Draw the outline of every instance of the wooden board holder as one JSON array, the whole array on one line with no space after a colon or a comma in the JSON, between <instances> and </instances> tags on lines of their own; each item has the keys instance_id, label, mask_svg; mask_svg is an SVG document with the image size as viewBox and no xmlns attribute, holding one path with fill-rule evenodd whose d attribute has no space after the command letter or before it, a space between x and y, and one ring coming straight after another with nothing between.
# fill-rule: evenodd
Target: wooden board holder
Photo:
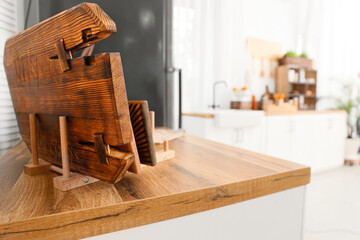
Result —
<instances>
[{"instance_id":1,"label":"wooden board holder","mask_svg":"<svg viewBox=\"0 0 360 240\"><path fill-rule=\"evenodd\" d=\"M175 151L169 149L169 143L166 139L163 143L163 150L160 150L156 151L156 156L157 162L163 161L171 159L175 157ZM155 113L154 111L150 111L149 114L150 114L150 118L153 135L154 137L155 135Z\"/></svg>"},{"instance_id":2,"label":"wooden board holder","mask_svg":"<svg viewBox=\"0 0 360 240\"><path fill-rule=\"evenodd\" d=\"M52 165L50 168L51 170L63 175L56 177L53 178L53 183L54 187L62 191L68 191L72 189L91 184L99 181L100 180L89 176L85 176L81 174L74 172L64 172L63 169ZM69 178L64 178L65 174L69 174Z\"/></svg>"},{"instance_id":3,"label":"wooden board holder","mask_svg":"<svg viewBox=\"0 0 360 240\"><path fill-rule=\"evenodd\" d=\"M151 128L147 101L135 101L134 113L130 116L130 104L127 98L123 68L119 53L101 53L92 55L95 44L109 37L117 31L115 22L95 3L81 3L39 23L7 39L4 50L4 66L20 134L33 155L31 162L23 168L27 175L36 175L49 170L51 164L62 168L62 181L71 179L78 173L113 184L119 182L128 170L138 174L141 170L140 163L156 166L156 155ZM80 57L71 57L84 48ZM57 167L51 167L52 170L59 172ZM58 178L55 182L61 185ZM61 189L68 189L73 187L65 187ZM85 183L89 183L87 176ZM40 161L39 157L47 162Z\"/></svg>"},{"instance_id":4,"label":"wooden board holder","mask_svg":"<svg viewBox=\"0 0 360 240\"><path fill-rule=\"evenodd\" d=\"M53 181L54 187L62 191L67 191L79 187L93 183L99 181L98 179L88 176L83 175L78 173L74 173L70 172L69 162L68 149L68 139L67 122L65 116L59 116L60 132L61 151L62 161L62 169L55 166L51 166L51 170L63 175L54 178Z\"/></svg>"},{"instance_id":5,"label":"wooden board holder","mask_svg":"<svg viewBox=\"0 0 360 240\"><path fill-rule=\"evenodd\" d=\"M68 120L67 124L69 139L68 154L71 171L90 176L112 184L120 181L134 161L136 153L130 149L120 148L134 141L126 91L124 75L121 60L119 53L102 53L91 55L93 45L109 37L116 32L116 24L96 3L82 3L43 21L7 39L4 50L4 58L3 63L20 133L28 148L32 151L29 123L29 113L36 113L38 143L37 148L38 157L57 166L62 166L62 152L60 147L59 128L59 116L66 116ZM85 48L81 57L72 58L72 55ZM32 164L25 169L32 174ZM138 164L131 169L137 171Z\"/></svg>"},{"instance_id":6,"label":"wooden board holder","mask_svg":"<svg viewBox=\"0 0 360 240\"><path fill-rule=\"evenodd\" d=\"M42 160L39 161L38 154L37 130L36 123L36 115L32 112L29 116L30 133L31 143L32 163L25 164L24 167L24 173L30 176L34 176L37 175L42 174L49 171L51 164Z\"/></svg>"},{"instance_id":7,"label":"wooden board holder","mask_svg":"<svg viewBox=\"0 0 360 240\"><path fill-rule=\"evenodd\" d=\"M169 143L166 139L163 144L163 150L156 151L156 157L158 162L167 160L171 159L175 157L175 151L170 149L169 148Z\"/></svg>"},{"instance_id":8,"label":"wooden board holder","mask_svg":"<svg viewBox=\"0 0 360 240\"><path fill-rule=\"evenodd\" d=\"M30 176L33 176L45 173L51 170L58 173L62 175L54 178L53 181L54 187L62 191L67 191L79 187L93 183L99 181L98 179L89 176L85 176L81 174L73 172L70 172L68 152L68 139L66 117L62 116L59 117L60 129L61 152L62 154L62 168L60 168L42 160L39 161L38 154L37 130L36 125L36 115L32 113L29 115L30 131L31 141L32 163L26 164L24 166L24 173Z\"/></svg>"}]
</instances>

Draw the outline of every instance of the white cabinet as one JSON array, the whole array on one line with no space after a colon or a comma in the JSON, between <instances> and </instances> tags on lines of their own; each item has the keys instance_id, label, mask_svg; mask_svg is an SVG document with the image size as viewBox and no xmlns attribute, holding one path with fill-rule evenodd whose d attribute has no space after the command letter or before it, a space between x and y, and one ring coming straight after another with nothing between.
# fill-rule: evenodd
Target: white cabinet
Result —
<instances>
[{"instance_id":1,"label":"white cabinet","mask_svg":"<svg viewBox=\"0 0 360 240\"><path fill-rule=\"evenodd\" d=\"M258 117L255 125L244 124L242 127L230 124L218 124L215 118L207 118L188 116L183 116L183 126L187 133L219 142L248 150L266 154L278 158L306 165L311 167L313 172L325 171L343 165L344 157L344 149L346 134L346 113L335 112L332 113L296 114L292 115L262 116L260 121Z\"/></svg>"},{"instance_id":2,"label":"white cabinet","mask_svg":"<svg viewBox=\"0 0 360 240\"><path fill-rule=\"evenodd\" d=\"M152 224L137 227L93 237L86 239L91 240L126 239L131 240L143 239L152 240L182 240L187 239L210 240L236 240L240 239L251 240L273 239L280 240L302 240L303 212L305 197L305 186L300 186L268 195L218 208Z\"/></svg>"},{"instance_id":3,"label":"white cabinet","mask_svg":"<svg viewBox=\"0 0 360 240\"><path fill-rule=\"evenodd\" d=\"M291 160L292 144L291 140L292 138L292 133L294 128L294 124L292 120L287 116L282 117L275 116L271 117L267 117L266 126L267 131L266 132L266 149L265 153L271 156L286 160Z\"/></svg>"},{"instance_id":4,"label":"white cabinet","mask_svg":"<svg viewBox=\"0 0 360 240\"><path fill-rule=\"evenodd\" d=\"M309 164L312 150L312 142L313 140L311 134L313 126L312 119L310 115L288 115L286 116L268 116L266 122L267 128L266 145L266 149L265 153L271 156L307 165Z\"/></svg>"},{"instance_id":5,"label":"white cabinet","mask_svg":"<svg viewBox=\"0 0 360 240\"><path fill-rule=\"evenodd\" d=\"M238 128L233 130L235 137L232 143L231 144L240 148L245 149L251 151L262 153L264 152L264 145L263 136L264 132L263 130L263 126L262 124L260 125L251 127L243 128Z\"/></svg>"},{"instance_id":6,"label":"white cabinet","mask_svg":"<svg viewBox=\"0 0 360 240\"><path fill-rule=\"evenodd\" d=\"M261 153L265 152L264 151L264 126L263 119L256 124L251 126L247 125L242 127L240 122L238 127L234 126L228 127L221 127L216 124L215 118L208 118L189 116L183 116L183 126L186 131L186 133L222 143L230 145L244 149Z\"/></svg>"},{"instance_id":7,"label":"white cabinet","mask_svg":"<svg viewBox=\"0 0 360 240\"><path fill-rule=\"evenodd\" d=\"M344 161L344 149L346 134L346 114L327 114L318 117L314 123L314 128L313 137L314 141L313 146L313 157L311 166L314 171L322 170L326 170L343 165Z\"/></svg>"},{"instance_id":8,"label":"white cabinet","mask_svg":"<svg viewBox=\"0 0 360 240\"><path fill-rule=\"evenodd\" d=\"M211 140L227 144L244 149L251 151L262 153L264 152L264 147L263 134L264 134L262 125L256 125L258 126L231 128L215 128L207 133L207 138Z\"/></svg>"},{"instance_id":9,"label":"white cabinet","mask_svg":"<svg viewBox=\"0 0 360 240\"><path fill-rule=\"evenodd\" d=\"M266 122L266 149L265 153L272 156L310 166L313 172L328 170L342 165L344 160L344 146L346 130L346 115L341 113L332 114L321 114L274 116L268 116Z\"/></svg>"}]
</instances>

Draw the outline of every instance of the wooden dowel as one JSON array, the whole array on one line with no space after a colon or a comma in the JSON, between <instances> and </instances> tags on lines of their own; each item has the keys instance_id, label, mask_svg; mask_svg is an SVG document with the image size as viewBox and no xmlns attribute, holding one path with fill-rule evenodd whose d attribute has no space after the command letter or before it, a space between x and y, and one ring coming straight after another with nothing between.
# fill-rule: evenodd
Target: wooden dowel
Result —
<instances>
[{"instance_id":1,"label":"wooden dowel","mask_svg":"<svg viewBox=\"0 0 360 240\"><path fill-rule=\"evenodd\" d=\"M33 165L37 165L39 164L38 157L38 148L37 137L36 120L36 116L34 113L30 113L32 114L29 114L30 131L31 145L32 157L32 161Z\"/></svg>"},{"instance_id":2,"label":"wooden dowel","mask_svg":"<svg viewBox=\"0 0 360 240\"><path fill-rule=\"evenodd\" d=\"M163 144L164 144L164 152L168 151L169 149L169 142L165 140Z\"/></svg>"},{"instance_id":3,"label":"wooden dowel","mask_svg":"<svg viewBox=\"0 0 360 240\"><path fill-rule=\"evenodd\" d=\"M59 167L52 165L50 166L50 170L51 170L57 173L62 174L63 174L63 169Z\"/></svg>"},{"instance_id":4,"label":"wooden dowel","mask_svg":"<svg viewBox=\"0 0 360 240\"><path fill-rule=\"evenodd\" d=\"M152 133L153 133L153 137L156 137L154 136L155 132L155 112L153 111L149 111L151 125Z\"/></svg>"},{"instance_id":5,"label":"wooden dowel","mask_svg":"<svg viewBox=\"0 0 360 240\"><path fill-rule=\"evenodd\" d=\"M59 117L60 127L60 135L61 147L62 161L63 177L65 178L69 178L70 176L69 160L68 153L68 139L66 116L61 116Z\"/></svg>"},{"instance_id":6,"label":"wooden dowel","mask_svg":"<svg viewBox=\"0 0 360 240\"><path fill-rule=\"evenodd\" d=\"M54 165L51 165L50 168L50 170L59 174L63 175L63 169ZM70 171L70 176L73 172Z\"/></svg>"}]
</instances>

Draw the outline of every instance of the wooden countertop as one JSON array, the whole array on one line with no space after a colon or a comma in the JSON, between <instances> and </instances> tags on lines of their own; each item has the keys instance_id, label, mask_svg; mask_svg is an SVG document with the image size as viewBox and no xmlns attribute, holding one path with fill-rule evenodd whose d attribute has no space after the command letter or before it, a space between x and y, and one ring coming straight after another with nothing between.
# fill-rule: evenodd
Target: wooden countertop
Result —
<instances>
[{"instance_id":1,"label":"wooden countertop","mask_svg":"<svg viewBox=\"0 0 360 240\"><path fill-rule=\"evenodd\" d=\"M345 111L341 110L319 110L321 111L315 110L303 110L305 111L287 112L283 112L269 113L265 112L265 116L269 116L288 115L295 115L314 114L336 114L340 113L342 114L346 113ZM182 113L182 116L189 116L207 118L214 118L214 114L208 113L197 113L193 112L195 113Z\"/></svg>"},{"instance_id":2,"label":"wooden countertop","mask_svg":"<svg viewBox=\"0 0 360 240\"><path fill-rule=\"evenodd\" d=\"M0 239L26 239L37 238L56 239L69 238L77 239L121 230L170 219L216 208L307 184L310 180L310 168L294 163L224 145L196 137L187 135L170 143L170 148L176 150L176 158L159 163L156 167L144 167L139 175L127 173L123 180L114 185L103 182L99 182L66 192L62 192L53 188L52 178L56 173L49 173L33 177L22 174L23 164L29 161L31 155L22 141L0 159Z\"/></svg>"},{"instance_id":3,"label":"wooden countertop","mask_svg":"<svg viewBox=\"0 0 360 240\"><path fill-rule=\"evenodd\" d=\"M191 116L195 117L210 118L214 118L214 114L198 113L182 113L182 116Z\"/></svg>"}]
</instances>

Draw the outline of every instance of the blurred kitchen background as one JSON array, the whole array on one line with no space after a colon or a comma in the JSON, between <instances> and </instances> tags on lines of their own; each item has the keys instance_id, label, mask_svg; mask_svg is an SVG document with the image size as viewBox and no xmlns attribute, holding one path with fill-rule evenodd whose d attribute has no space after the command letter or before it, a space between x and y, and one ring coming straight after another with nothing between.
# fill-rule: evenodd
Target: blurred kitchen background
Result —
<instances>
[{"instance_id":1,"label":"blurred kitchen background","mask_svg":"<svg viewBox=\"0 0 360 240\"><path fill-rule=\"evenodd\" d=\"M360 239L359 222L354 213L360 213L358 192L360 173L356 168L360 158L358 153L360 142L358 135L360 106L360 1L355 0L155 0L101 0L96 1L117 24L118 32L95 46L94 54L102 52L120 52L124 69L128 98L148 100L150 109L156 112L156 125L177 129L181 127L191 134L238 147L307 165L312 168L313 178L306 207L308 211L305 229L305 239L340 239ZM0 0L0 155L4 154L10 147L20 139L3 65L4 44L8 37L82 1L78 0ZM335 209L333 218L323 218L328 209ZM336 190L330 191L326 186L326 182L332 182ZM324 206L325 197L336 199Z\"/></svg>"}]
</instances>

